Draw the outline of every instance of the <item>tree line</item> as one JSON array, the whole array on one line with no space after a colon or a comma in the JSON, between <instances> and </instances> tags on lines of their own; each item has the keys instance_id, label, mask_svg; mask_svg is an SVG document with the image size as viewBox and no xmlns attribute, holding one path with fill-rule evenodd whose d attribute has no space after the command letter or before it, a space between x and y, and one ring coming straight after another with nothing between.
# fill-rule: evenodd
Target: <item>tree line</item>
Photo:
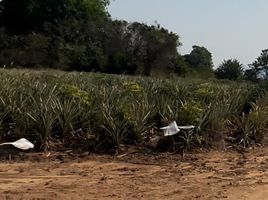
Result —
<instances>
[{"instance_id":1,"label":"tree line","mask_svg":"<svg viewBox=\"0 0 268 200\"><path fill-rule=\"evenodd\" d=\"M215 72L213 69L212 54L204 47L198 46L193 46L193 50L188 55L181 55L177 50L182 44L178 35L162 27L158 24L152 25L136 22L131 23L121 20L113 20L107 11L109 0L2 0L0 3L0 67L54 68L64 70L91 71L120 74L155 75L159 75L176 74L180 76L184 76L188 74L206 77L210 77L227 78L234 80L239 79L226 76L225 74L233 74L234 67L238 72L238 77L241 77L242 71L240 63L235 60L224 61L222 65ZM259 79L263 74L265 68L267 77L267 68L262 66L266 61L264 57L267 51L264 51L262 55L243 76L253 80Z\"/></svg>"},{"instance_id":2,"label":"tree line","mask_svg":"<svg viewBox=\"0 0 268 200\"><path fill-rule=\"evenodd\" d=\"M245 67L236 59L234 59L224 60L215 71L214 73L215 73L216 78L223 79L227 79L235 81L240 80L248 80L253 82L257 82L263 80L268 80L268 49L264 50L263 49L259 57L257 57L255 61L251 64L250 64L246 67Z\"/></svg>"}]
</instances>

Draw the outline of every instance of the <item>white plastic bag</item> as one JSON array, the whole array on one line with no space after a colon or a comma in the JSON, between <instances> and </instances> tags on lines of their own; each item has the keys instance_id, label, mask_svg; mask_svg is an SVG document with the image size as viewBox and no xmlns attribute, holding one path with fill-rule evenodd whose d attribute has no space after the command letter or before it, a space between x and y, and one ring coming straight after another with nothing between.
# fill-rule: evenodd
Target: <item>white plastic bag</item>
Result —
<instances>
[{"instance_id":1,"label":"white plastic bag","mask_svg":"<svg viewBox=\"0 0 268 200\"><path fill-rule=\"evenodd\" d=\"M12 145L17 148L22 150L26 150L34 148L34 146L31 142L24 138L22 138L14 142L8 142L0 144L0 146L5 145Z\"/></svg>"},{"instance_id":2,"label":"white plastic bag","mask_svg":"<svg viewBox=\"0 0 268 200\"><path fill-rule=\"evenodd\" d=\"M181 128L183 130L190 130L195 128L196 127L192 125L182 126L177 126L177 125L176 121L173 121L173 122L168 125L168 126L160 128L160 129L164 131L164 136L171 136L177 134L179 131L180 133Z\"/></svg>"},{"instance_id":3,"label":"white plastic bag","mask_svg":"<svg viewBox=\"0 0 268 200\"><path fill-rule=\"evenodd\" d=\"M161 129L164 131L164 136L171 136L177 134L180 130L177 125L175 121L171 123L168 125L168 126L160 128Z\"/></svg>"}]
</instances>

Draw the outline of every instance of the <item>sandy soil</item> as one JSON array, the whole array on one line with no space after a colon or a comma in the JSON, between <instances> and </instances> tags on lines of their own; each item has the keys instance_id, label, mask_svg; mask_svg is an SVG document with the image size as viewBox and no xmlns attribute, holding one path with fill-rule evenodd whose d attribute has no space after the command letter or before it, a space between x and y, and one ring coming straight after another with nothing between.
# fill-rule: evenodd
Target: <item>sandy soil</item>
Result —
<instances>
[{"instance_id":1,"label":"sandy soil","mask_svg":"<svg viewBox=\"0 0 268 200\"><path fill-rule=\"evenodd\" d=\"M60 154L58 153L53 153L47 158L42 154L28 154L23 159L0 162L0 199L37 199L35 200L64 199L135 199L174 199L178 200L201 199L228 199L263 200L268 199L268 174L267 170L268 162L268 148L251 151L243 155L236 152L218 152L200 153L193 155L187 155L183 163L178 155L162 154L154 154L134 153L123 156L106 156L86 155L74 156L69 153Z\"/></svg>"}]
</instances>

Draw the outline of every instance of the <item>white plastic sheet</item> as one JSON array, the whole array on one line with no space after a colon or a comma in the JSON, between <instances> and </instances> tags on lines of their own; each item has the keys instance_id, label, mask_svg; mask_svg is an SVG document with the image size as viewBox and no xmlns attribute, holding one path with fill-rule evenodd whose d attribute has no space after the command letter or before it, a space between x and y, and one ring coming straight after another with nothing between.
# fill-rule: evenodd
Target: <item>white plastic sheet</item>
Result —
<instances>
[{"instance_id":1,"label":"white plastic sheet","mask_svg":"<svg viewBox=\"0 0 268 200\"><path fill-rule=\"evenodd\" d=\"M168 126L160 128L161 129L164 131L164 136L171 136L177 134L180 130L178 127L176 122L175 121L171 123L168 125Z\"/></svg>"},{"instance_id":2,"label":"white plastic sheet","mask_svg":"<svg viewBox=\"0 0 268 200\"><path fill-rule=\"evenodd\" d=\"M34 146L31 142L24 138L22 138L14 142L8 142L0 144L1 146L4 145L12 145L17 148L23 150L28 150L34 148Z\"/></svg>"},{"instance_id":3,"label":"white plastic sheet","mask_svg":"<svg viewBox=\"0 0 268 200\"><path fill-rule=\"evenodd\" d=\"M195 128L196 127L192 125L182 126L178 126L176 122L177 121L173 121L173 122L168 125L168 126L160 128L160 129L164 131L164 136L171 136L176 134L181 131L180 130L180 129L185 130L190 130Z\"/></svg>"},{"instance_id":4,"label":"white plastic sheet","mask_svg":"<svg viewBox=\"0 0 268 200\"><path fill-rule=\"evenodd\" d=\"M192 125L188 125L186 126L178 126L179 129L188 130L194 129L196 127Z\"/></svg>"}]
</instances>

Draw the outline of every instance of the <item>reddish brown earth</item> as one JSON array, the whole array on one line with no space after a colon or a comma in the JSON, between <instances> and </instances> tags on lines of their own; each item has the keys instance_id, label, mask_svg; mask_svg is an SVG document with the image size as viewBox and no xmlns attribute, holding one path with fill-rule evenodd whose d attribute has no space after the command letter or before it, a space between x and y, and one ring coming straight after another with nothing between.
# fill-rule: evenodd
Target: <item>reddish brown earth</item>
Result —
<instances>
[{"instance_id":1,"label":"reddish brown earth","mask_svg":"<svg viewBox=\"0 0 268 200\"><path fill-rule=\"evenodd\" d=\"M121 156L107 156L85 155L75 156L68 153L52 153L48 158L43 154L29 154L23 159L0 162L0 199L37 199L42 200L57 199L91 199L103 199L107 200L114 199L174 199L178 200L201 199L205 200L208 199L261 200L268 199L268 148L253 150L243 155L236 152L216 152L200 153L193 155L187 155L183 162L180 159L179 155L163 154L150 154L134 153Z\"/></svg>"}]
</instances>

